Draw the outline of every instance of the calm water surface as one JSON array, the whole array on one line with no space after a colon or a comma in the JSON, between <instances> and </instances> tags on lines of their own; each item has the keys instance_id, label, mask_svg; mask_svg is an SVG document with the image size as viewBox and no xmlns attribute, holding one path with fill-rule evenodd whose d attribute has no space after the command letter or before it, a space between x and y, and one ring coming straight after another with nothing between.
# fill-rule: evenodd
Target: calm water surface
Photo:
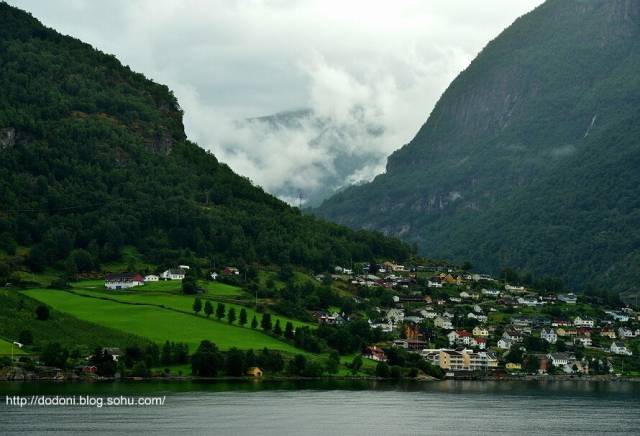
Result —
<instances>
[{"instance_id":1,"label":"calm water surface","mask_svg":"<svg viewBox=\"0 0 640 436\"><path fill-rule=\"evenodd\" d=\"M351 382L305 382L171 383L63 384L0 384L0 435L48 434L73 435L89 432L96 434L153 434L166 435L189 434L252 435L411 435L415 434L444 435L565 435L640 434L640 383L534 382L459 382L449 381L423 384L398 384ZM6 395L29 395L33 394L59 395L124 396L166 396L165 406L133 407L18 407L6 405Z\"/></svg>"}]
</instances>

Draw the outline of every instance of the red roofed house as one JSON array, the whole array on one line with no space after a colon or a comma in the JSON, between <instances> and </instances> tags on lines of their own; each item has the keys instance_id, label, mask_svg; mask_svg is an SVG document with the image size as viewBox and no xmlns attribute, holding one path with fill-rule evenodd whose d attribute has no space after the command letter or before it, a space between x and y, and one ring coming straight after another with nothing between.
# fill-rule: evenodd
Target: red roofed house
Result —
<instances>
[{"instance_id":1,"label":"red roofed house","mask_svg":"<svg viewBox=\"0 0 640 436\"><path fill-rule=\"evenodd\" d=\"M120 274L110 274L105 277L105 288L112 290L116 290L125 289L137 286L141 286L144 285L144 278L141 274L137 273L122 273Z\"/></svg>"}]
</instances>

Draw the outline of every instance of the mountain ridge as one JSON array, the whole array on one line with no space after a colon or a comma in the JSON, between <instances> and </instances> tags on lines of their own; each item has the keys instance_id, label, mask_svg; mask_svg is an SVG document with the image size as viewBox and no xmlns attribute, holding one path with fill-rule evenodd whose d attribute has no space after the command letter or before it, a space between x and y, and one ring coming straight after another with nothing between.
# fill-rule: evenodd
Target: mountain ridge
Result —
<instances>
[{"instance_id":1,"label":"mountain ridge","mask_svg":"<svg viewBox=\"0 0 640 436\"><path fill-rule=\"evenodd\" d=\"M101 265L121 259L124 247L133 246L149 264L172 266L181 263L210 267L210 263L245 265L257 263L285 266L290 264L319 271L329 269L336 262L382 257L403 259L411 255L411 246L370 232L358 232L305 215L255 186L186 138L182 121L183 113L172 91L123 66L114 56L101 53L87 44L47 28L27 13L0 1L0 265L0 274L27 269L40 272L48 268L65 269L72 273L99 270Z\"/></svg>"},{"instance_id":2,"label":"mountain ridge","mask_svg":"<svg viewBox=\"0 0 640 436\"><path fill-rule=\"evenodd\" d=\"M618 291L632 288L640 273L637 267L627 268L638 256L637 218L634 183L639 179L631 164L638 158L637 105L640 93L637 75L639 68L640 3L624 0L583 2L550 0L519 19L485 47L472 63L451 83L414 139L388 157L387 172L366 185L347 189L323 203L316 214L353 227L377 229L419 244L422 254L468 261L493 272L508 265L538 275L554 275L577 287L613 285Z\"/></svg>"}]
</instances>

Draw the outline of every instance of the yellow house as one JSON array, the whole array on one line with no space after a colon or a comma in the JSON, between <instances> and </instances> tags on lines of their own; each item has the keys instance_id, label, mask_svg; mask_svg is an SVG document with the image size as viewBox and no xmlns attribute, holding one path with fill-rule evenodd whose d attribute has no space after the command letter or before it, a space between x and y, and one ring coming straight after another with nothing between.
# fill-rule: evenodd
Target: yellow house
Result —
<instances>
[{"instance_id":1,"label":"yellow house","mask_svg":"<svg viewBox=\"0 0 640 436\"><path fill-rule=\"evenodd\" d=\"M263 373L263 372L260 368L256 367L252 367L247 370L246 375L254 377L262 377Z\"/></svg>"},{"instance_id":2,"label":"yellow house","mask_svg":"<svg viewBox=\"0 0 640 436\"><path fill-rule=\"evenodd\" d=\"M516 363L510 362L506 364L506 369L509 370L520 370L522 369L522 365L520 363Z\"/></svg>"},{"instance_id":3,"label":"yellow house","mask_svg":"<svg viewBox=\"0 0 640 436\"><path fill-rule=\"evenodd\" d=\"M472 332L474 336L484 337L488 337L489 336L489 332L487 328L484 326L475 326Z\"/></svg>"}]
</instances>

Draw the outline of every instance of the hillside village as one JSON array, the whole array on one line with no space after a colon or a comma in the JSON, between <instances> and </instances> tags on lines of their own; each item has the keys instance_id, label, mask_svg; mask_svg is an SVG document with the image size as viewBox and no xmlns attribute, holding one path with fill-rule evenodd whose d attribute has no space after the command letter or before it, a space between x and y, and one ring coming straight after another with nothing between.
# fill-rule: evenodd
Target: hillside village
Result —
<instances>
[{"instance_id":1,"label":"hillside village","mask_svg":"<svg viewBox=\"0 0 640 436\"><path fill-rule=\"evenodd\" d=\"M336 266L330 277L335 287L351 293L354 303L365 309L347 314L343 311L313 311L312 315L319 325L342 326L365 315L370 328L382 331L384 340L362 350L363 357L379 362L387 362L389 349L401 349L420 356L433 365L442 369L447 376L464 378L483 375L564 374L571 375L610 374L623 369L625 358L637 357L640 344L640 313L622 304L607 305L596 299L568 292L543 291L496 279L489 275L462 271L454 266L401 265L389 261L379 264L359 264L352 268ZM144 275L137 273L110 274L105 277L105 288L112 290L126 289L158 281L183 279L190 269L186 264L157 273ZM369 306L367 295L378 290L391 297L386 306ZM241 272L235 267L226 267L218 272L210 272L210 279L215 280L238 276ZM319 273L314 278L321 283L328 276Z\"/></svg>"},{"instance_id":2,"label":"hillside village","mask_svg":"<svg viewBox=\"0 0 640 436\"><path fill-rule=\"evenodd\" d=\"M601 299L565 292L543 291L499 280L487 275L461 271L453 267L406 266L386 262L371 268L365 264L358 274L351 269L337 266L331 278L354 289L354 301L363 301L357 295L364 289L384 289L393 293L393 305L387 308L377 307L370 311L369 325L386 333L391 340L373 345L364 351L364 356L377 361L386 361L389 348L399 348L418 354L434 365L441 367L449 377L466 377L485 374L609 374L622 370L626 361L630 359L637 366L640 343L640 313L620 303L612 305L604 304ZM339 313L317 315L319 323L347 323L350 317Z\"/></svg>"}]
</instances>

